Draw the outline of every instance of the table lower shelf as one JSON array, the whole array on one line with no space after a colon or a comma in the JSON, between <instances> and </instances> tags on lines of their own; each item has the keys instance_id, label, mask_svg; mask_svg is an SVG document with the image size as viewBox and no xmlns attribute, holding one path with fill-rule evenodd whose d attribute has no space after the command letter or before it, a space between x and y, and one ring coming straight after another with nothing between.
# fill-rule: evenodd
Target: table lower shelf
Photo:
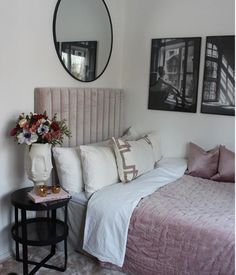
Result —
<instances>
[{"instance_id":1,"label":"table lower shelf","mask_svg":"<svg viewBox=\"0 0 236 275\"><path fill-rule=\"evenodd\" d=\"M41 246L52 245L57 243L63 240L67 237L68 233L68 228L67 224L59 220L54 220L50 218L35 218L31 219L27 219L25 223L26 227L26 232L27 230L26 236L23 236L23 228L24 226L22 222L20 222L17 224L13 225L12 230L12 235L14 240L19 243L34 246Z\"/></svg>"}]
</instances>

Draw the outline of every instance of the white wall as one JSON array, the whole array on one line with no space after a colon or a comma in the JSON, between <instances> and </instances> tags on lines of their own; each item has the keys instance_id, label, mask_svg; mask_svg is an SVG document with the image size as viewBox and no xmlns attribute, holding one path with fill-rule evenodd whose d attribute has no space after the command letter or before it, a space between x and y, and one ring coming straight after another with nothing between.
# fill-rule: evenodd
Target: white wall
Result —
<instances>
[{"instance_id":1,"label":"white wall","mask_svg":"<svg viewBox=\"0 0 236 275\"><path fill-rule=\"evenodd\" d=\"M112 57L105 73L96 81L88 84L77 81L70 77L59 62L54 46L52 32L52 26L53 14L56 0L1 0L0 19L0 33L1 37L0 50L0 114L1 119L0 128L0 236L0 259L8 254L10 246L10 235L9 218L12 209L10 205L10 193L14 190L27 185L32 185L32 183L26 182L24 177L22 155L23 157L23 148L14 143L13 139L8 136L10 128L14 126L14 122L19 114L23 111L27 113L33 110L33 92L35 87L40 86L57 86L112 87L118 88L122 87L121 78L123 31L123 0L107 0L106 2L112 15L114 34L114 44Z\"/></svg>"},{"instance_id":2,"label":"white wall","mask_svg":"<svg viewBox=\"0 0 236 275\"><path fill-rule=\"evenodd\" d=\"M186 147L187 142L192 141L206 148L211 148L217 144L226 144L229 148L234 149L234 117L201 114L200 111L205 45L205 37L209 35L217 35L234 34L234 0L229 0L225 1L219 0L150 0L146 1L140 0L128 0L126 8L126 14L124 48L123 81L123 86L127 92L128 98L126 102L126 125L134 125L140 132L152 129L160 131L162 139L162 145L164 156L181 156L185 155ZM147 109L148 95L151 42L152 38L188 37L189 36L198 36L203 37L201 52L201 65L199 78L198 101L198 109L196 114L189 113L149 110Z\"/></svg>"}]
</instances>

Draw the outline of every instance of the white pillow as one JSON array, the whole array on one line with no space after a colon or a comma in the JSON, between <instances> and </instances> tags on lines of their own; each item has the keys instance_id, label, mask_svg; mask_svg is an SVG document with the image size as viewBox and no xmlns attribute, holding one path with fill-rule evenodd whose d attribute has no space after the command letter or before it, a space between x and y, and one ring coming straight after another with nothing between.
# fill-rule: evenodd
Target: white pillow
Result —
<instances>
[{"instance_id":1,"label":"white pillow","mask_svg":"<svg viewBox=\"0 0 236 275\"><path fill-rule=\"evenodd\" d=\"M155 132L151 132L153 133L150 133L146 135L152 144L152 146L154 153L156 165L157 165L158 161L160 161L162 159L161 142L160 136L159 133Z\"/></svg>"},{"instance_id":2,"label":"white pillow","mask_svg":"<svg viewBox=\"0 0 236 275\"><path fill-rule=\"evenodd\" d=\"M136 141L123 141L122 139L118 139L112 138L114 143L114 149L116 157L118 169L119 177L122 182L128 182L145 173L153 169L155 165L155 159L153 150L152 145L148 137L144 137Z\"/></svg>"},{"instance_id":3,"label":"white pillow","mask_svg":"<svg viewBox=\"0 0 236 275\"><path fill-rule=\"evenodd\" d=\"M85 185L84 187L82 172L82 166L80 154L80 150L81 146L76 147L53 147L53 154L55 161L59 180L62 187L69 191L78 192L83 192ZM129 139L130 140L135 140L139 136L133 126L131 126L126 130L124 134L121 138L125 140ZM102 146L113 147L113 143L111 139L107 140L87 145L85 145L90 147L93 146L97 146L101 147ZM116 172L117 176L116 182L118 182L118 172ZM89 194L94 192L85 191ZM115 157L113 152L113 156L115 160ZM86 170L85 173L86 175Z\"/></svg>"},{"instance_id":4,"label":"white pillow","mask_svg":"<svg viewBox=\"0 0 236 275\"><path fill-rule=\"evenodd\" d=\"M129 141L131 140L135 140L139 138L140 136L136 130L133 126L132 126L128 128L123 134L121 138L121 139Z\"/></svg>"},{"instance_id":5,"label":"white pillow","mask_svg":"<svg viewBox=\"0 0 236 275\"><path fill-rule=\"evenodd\" d=\"M85 188L86 196L90 197L92 193L104 187L118 182L119 181L116 162L113 150L110 146L106 146L80 145L80 151L83 170L83 177Z\"/></svg>"},{"instance_id":6,"label":"white pillow","mask_svg":"<svg viewBox=\"0 0 236 275\"><path fill-rule=\"evenodd\" d=\"M81 166L81 162L79 154L78 149L77 147L72 148L62 147L54 147L53 150L53 156L55 160L58 176L61 186L65 189L69 191L78 192L82 192L83 190L82 170Z\"/></svg>"}]
</instances>

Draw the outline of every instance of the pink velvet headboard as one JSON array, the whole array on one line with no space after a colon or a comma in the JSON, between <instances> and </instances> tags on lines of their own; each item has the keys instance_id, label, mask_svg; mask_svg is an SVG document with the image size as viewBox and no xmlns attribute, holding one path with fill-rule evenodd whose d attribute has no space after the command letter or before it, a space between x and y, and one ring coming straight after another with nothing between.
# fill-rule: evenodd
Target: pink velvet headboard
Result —
<instances>
[{"instance_id":1,"label":"pink velvet headboard","mask_svg":"<svg viewBox=\"0 0 236 275\"><path fill-rule=\"evenodd\" d=\"M49 117L51 117L56 113L58 114L58 118L67 120L67 123L72 133L72 138L64 140L64 146L69 146L69 147L101 141L113 136L118 137L123 133L123 111L124 91L120 89L94 88L51 88L35 88L34 95L34 108L35 112L40 113L46 111Z\"/></svg>"}]
</instances>

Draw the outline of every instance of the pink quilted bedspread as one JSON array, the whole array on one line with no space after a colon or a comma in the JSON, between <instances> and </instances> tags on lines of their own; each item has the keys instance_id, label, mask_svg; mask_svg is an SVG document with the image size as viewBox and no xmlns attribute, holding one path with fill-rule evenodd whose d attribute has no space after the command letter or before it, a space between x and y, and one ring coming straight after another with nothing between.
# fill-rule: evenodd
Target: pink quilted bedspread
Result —
<instances>
[{"instance_id":1,"label":"pink quilted bedspread","mask_svg":"<svg viewBox=\"0 0 236 275\"><path fill-rule=\"evenodd\" d=\"M201 275L212 274L223 274L227 275L234 274L234 184L230 183L220 183L193 177L185 175L180 179L173 183L169 184L141 201L135 209L130 222L125 260L122 270L129 274L181 275L188 274L194 275L197 274Z\"/></svg>"}]
</instances>

